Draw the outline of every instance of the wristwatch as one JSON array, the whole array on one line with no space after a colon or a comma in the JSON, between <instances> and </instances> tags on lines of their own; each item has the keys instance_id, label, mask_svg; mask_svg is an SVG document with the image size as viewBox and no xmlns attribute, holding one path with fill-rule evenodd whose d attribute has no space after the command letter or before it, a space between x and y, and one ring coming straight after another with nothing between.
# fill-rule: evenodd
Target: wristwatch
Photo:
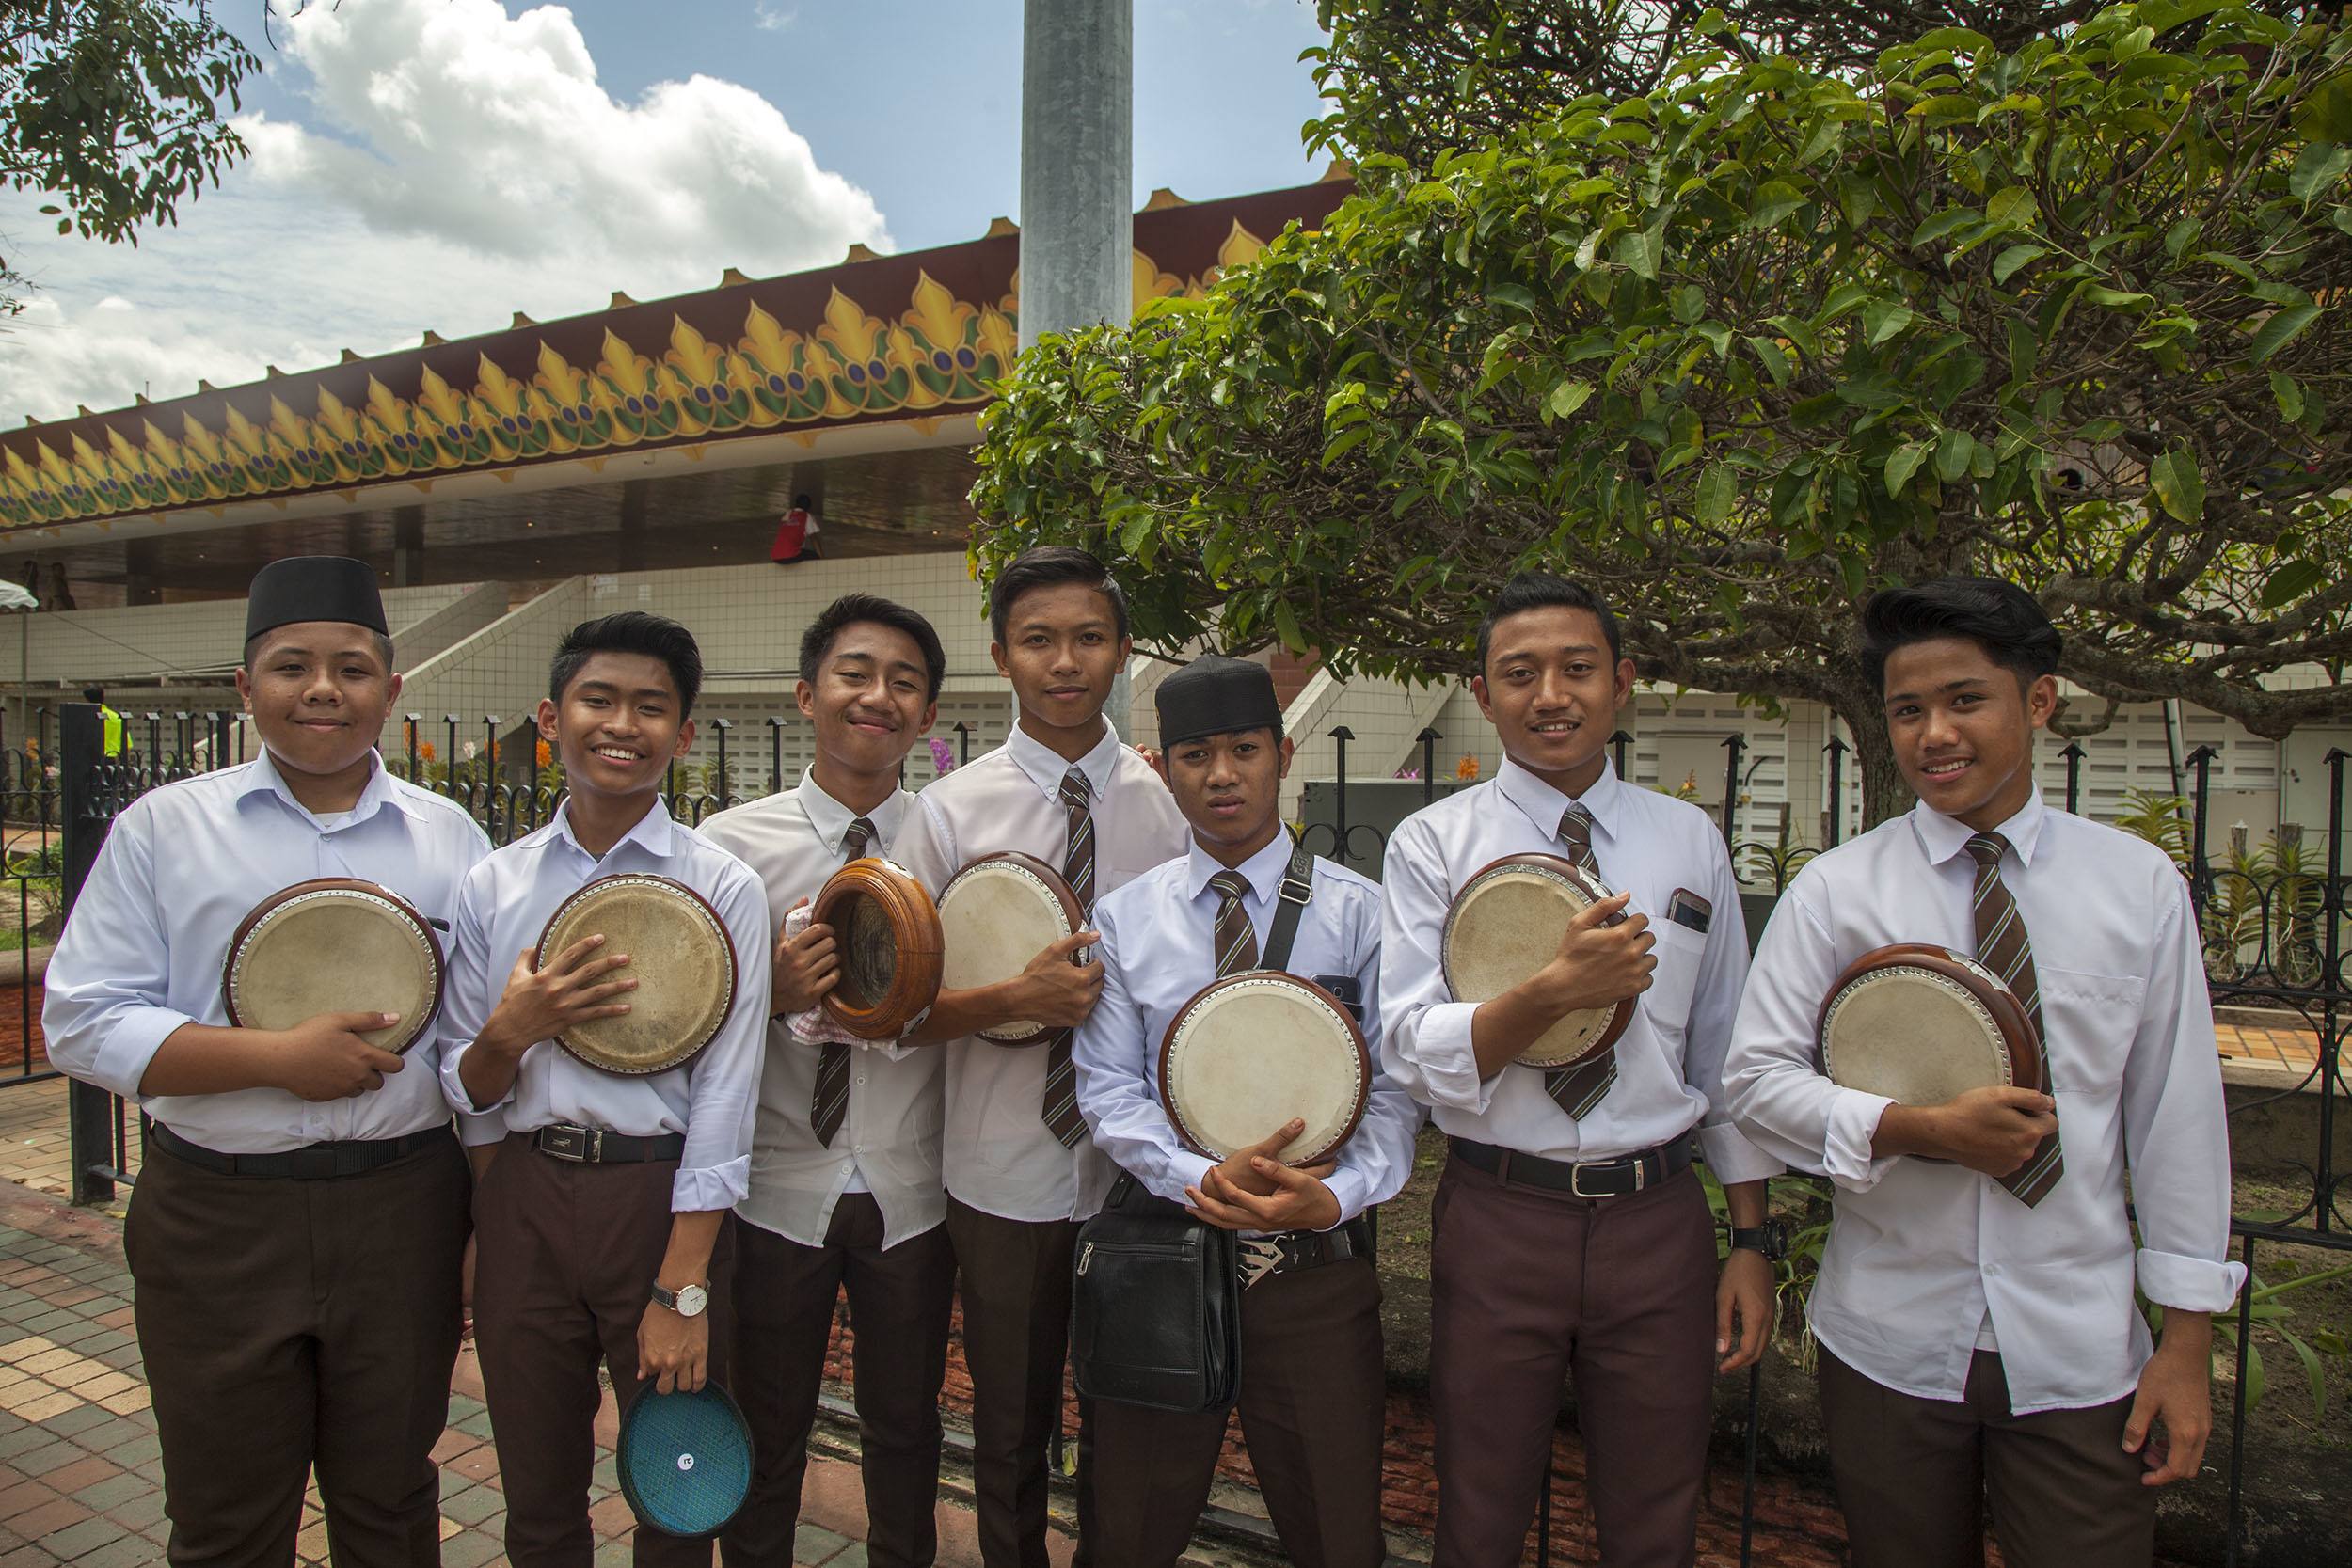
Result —
<instances>
[{"instance_id":1,"label":"wristwatch","mask_svg":"<svg viewBox=\"0 0 2352 1568\"><path fill-rule=\"evenodd\" d=\"M1780 1261L1787 1256L1789 1239L1788 1227L1785 1220L1772 1216L1758 1227L1751 1228L1733 1227L1730 1233L1730 1246L1732 1250L1747 1250L1756 1252L1771 1261Z\"/></svg>"},{"instance_id":2,"label":"wristwatch","mask_svg":"<svg viewBox=\"0 0 2352 1568\"><path fill-rule=\"evenodd\" d=\"M689 1284L673 1292L657 1284L651 1288L651 1300L656 1304L668 1308L686 1318L697 1317L705 1311L707 1304L707 1293L704 1285Z\"/></svg>"}]
</instances>

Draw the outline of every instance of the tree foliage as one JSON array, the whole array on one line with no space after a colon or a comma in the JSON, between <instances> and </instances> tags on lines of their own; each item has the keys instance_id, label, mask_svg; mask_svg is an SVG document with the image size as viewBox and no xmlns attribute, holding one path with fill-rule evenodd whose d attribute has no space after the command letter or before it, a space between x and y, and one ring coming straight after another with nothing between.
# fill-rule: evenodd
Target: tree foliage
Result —
<instances>
[{"instance_id":1,"label":"tree foliage","mask_svg":"<svg viewBox=\"0 0 2352 1568\"><path fill-rule=\"evenodd\" d=\"M989 414L981 451L982 563L1035 542L1084 539L1128 565L1147 637L1319 648L1340 672L1467 674L1475 614L1503 574L1536 563L1572 571L1613 597L1645 676L1723 692L1827 703L1854 729L1876 815L1899 802L1876 709L1851 659L1853 608L1879 585L1962 569L1999 572L2033 586L2070 634L2064 673L2109 703L2179 696L2232 716L2263 736L2352 711L2338 685L2266 687L2265 675L2352 656L2349 350L2340 295L2351 278L2352 30L2201 0L2148 0L2005 50L1982 34L1947 26L1884 52L1867 74L1840 73L1709 32L1645 94L1581 97L1418 168L1392 152L1363 159L1363 187L1314 233L1292 230L1200 302L1167 302L1135 325L1041 343Z\"/></svg>"},{"instance_id":2,"label":"tree foliage","mask_svg":"<svg viewBox=\"0 0 2352 1568\"><path fill-rule=\"evenodd\" d=\"M175 222L179 201L192 198L246 149L223 116L238 107L238 86L259 60L212 19L208 3L176 4L169 0L0 0L0 183L55 197L41 211L57 219L58 230L111 241L132 240L144 222ZM0 267L0 288L16 279Z\"/></svg>"},{"instance_id":3,"label":"tree foliage","mask_svg":"<svg viewBox=\"0 0 2352 1568\"><path fill-rule=\"evenodd\" d=\"M1683 53L1707 41L1700 24L1720 16L1729 35L1750 50L1802 58L1816 69L1850 74L1869 70L1883 52L1945 26L1970 26L2004 51L2095 14L2102 0L1724 0L1711 8L1687 0L1320 0L1319 16L1333 40L1318 55L1317 79L1334 103L1334 113L1310 129L1311 138L1339 141L1359 156L1386 152L1425 170L1438 151L1498 140L1523 124L1529 106L1554 106L1587 91L1621 98L1656 90Z\"/></svg>"}]
</instances>

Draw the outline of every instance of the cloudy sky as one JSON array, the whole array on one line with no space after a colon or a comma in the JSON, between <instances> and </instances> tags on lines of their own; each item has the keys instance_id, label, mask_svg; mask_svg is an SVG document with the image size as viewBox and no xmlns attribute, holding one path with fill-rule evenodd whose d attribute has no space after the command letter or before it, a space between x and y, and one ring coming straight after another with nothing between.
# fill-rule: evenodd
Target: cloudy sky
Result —
<instances>
[{"instance_id":1,"label":"cloudy sky","mask_svg":"<svg viewBox=\"0 0 2352 1568\"><path fill-rule=\"evenodd\" d=\"M240 119L252 157L134 249L56 237L33 197L0 193L0 252L38 285L25 313L0 325L0 422L102 408L260 377L266 363L290 371L413 343L426 327L451 338L505 326L516 309L544 320L599 307L616 288L644 300L715 283L726 265L756 277L832 263L856 240L886 252L976 238L994 214L1017 215L1021 0L582 0L531 8L510 0L320 0L263 39L260 0L215 0L215 11L264 58ZM1318 105L1301 49L1318 41L1311 0L1135 0L1136 204L1156 185L1196 199L1298 183L1314 177L1297 135Z\"/></svg>"}]
</instances>

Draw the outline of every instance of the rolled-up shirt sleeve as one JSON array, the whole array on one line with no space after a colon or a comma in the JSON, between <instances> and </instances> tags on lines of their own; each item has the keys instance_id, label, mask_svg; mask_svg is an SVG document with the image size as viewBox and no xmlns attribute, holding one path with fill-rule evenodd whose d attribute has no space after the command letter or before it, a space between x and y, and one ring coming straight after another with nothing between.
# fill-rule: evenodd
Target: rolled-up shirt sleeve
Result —
<instances>
[{"instance_id":1,"label":"rolled-up shirt sleeve","mask_svg":"<svg viewBox=\"0 0 2352 1568\"><path fill-rule=\"evenodd\" d=\"M2166 868L2170 886L2155 890L2156 929L2145 1006L2125 1065L2121 1107L2140 1244L2136 1273L2142 1293L2158 1305L2188 1311L2218 1312L2231 1308L2246 1277L2242 1263L2229 1259L2231 1181L2226 1117L2212 1010L2201 943L2185 885Z\"/></svg>"},{"instance_id":2,"label":"rolled-up shirt sleeve","mask_svg":"<svg viewBox=\"0 0 2352 1568\"><path fill-rule=\"evenodd\" d=\"M672 1208L676 1213L731 1209L748 1196L751 1146L757 1103L757 1087L770 1012L772 973L769 963L738 961L735 1000L716 1038L690 1063L688 1124L685 1148L674 1180ZM710 899L728 931L737 954L765 955L769 919L765 894L749 869L735 862Z\"/></svg>"},{"instance_id":3,"label":"rolled-up shirt sleeve","mask_svg":"<svg viewBox=\"0 0 2352 1568\"><path fill-rule=\"evenodd\" d=\"M1813 890L1802 873L1778 903L1756 955L1738 1009L1723 1068L1723 1090L1732 1117L1755 1147L1801 1169L1820 1172L1849 1191L1867 1191L1883 1179L1892 1161L1871 1152L1876 1128L1891 1099L1840 1087L1818 1071L1815 1060L1815 1026L1820 1004L1836 982L1839 969L1830 928L1810 902Z\"/></svg>"},{"instance_id":4,"label":"rolled-up shirt sleeve","mask_svg":"<svg viewBox=\"0 0 2352 1568\"><path fill-rule=\"evenodd\" d=\"M1160 1197L1184 1204L1187 1186L1197 1187L1216 1163L1185 1148L1176 1136L1151 1081L1150 1042L1144 1011L1130 992L1124 977L1122 953L1136 938L1121 942L1115 907L1108 899L1094 911L1101 941L1097 955L1104 966L1104 988L1095 1006L1073 1037L1072 1053L1078 1104L1098 1146L1113 1162Z\"/></svg>"},{"instance_id":5,"label":"rolled-up shirt sleeve","mask_svg":"<svg viewBox=\"0 0 2352 1568\"><path fill-rule=\"evenodd\" d=\"M1451 895L1442 855L1423 826L1410 819L1401 826L1385 851L1379 991L1384 1026L1379 1056L1384 1069L1397 1086L1418 1102L1484 1114L1491 1098L1494 1081L1481 1079L1471 1036L1476 1005L1454 1001L1442 972L1442 933Z\"/></svg>"},{"instance_id":6,"label":"rolled-up shirt sleeve","mask_svg":"<svg viewBox=\"0 0 2352 1568\"><path fill-rule=\"evenodd\" d=\"M169 984L169 942L155 888L151 816L140 801L127 810L109 833L57 944L46 974L42 1026L48 1057L64 1073L136 1100L140 1085L161 1044L180 1027L199 1020L165 1003Z\"/></svg>"},{"instance_id":7,"label":"rolled-up shirt sleeve","mask_svg":"<svg viewBox=\"0 0 2352 1568\"><path fill-rule=\"evenodd\" d=\"M1339 1202L1342 1225L1398 1194L1412 1172L1416 1138L1424 1114L1409 1094L1382 1069L1382 1019L1378 992L1381 955L1379 922L1367 913L1363 930L1355 934L1361 955L1356 973L1362 999L1361 1028L1375 1070L1367 1105L1359 1125L1337 1156L1334 1171L1326 1183Z\"/></svg>"},{"instance_id":8,"label":"rolled-up shirt sleeve","mask_svg":"<svg viewBox=\"0 0 2352 1568\"><path fill-rule=\"evenodd\" d=\"M491 896L491 867L485 862L474 866L460 888L449 947L441 1033L440 1080L445 1099L461 1117L461 1127L498 1128L502 1136L502 1122L486 1119L514 1099L515 1086L487 1107L473 1104L460 1076L461 1064L497 1004L514 959L488 952L486 908ZM495 1141L489 1137L467 1136L468 1143ZM545 1041L532 1049L545 1049Z\"/></svg>"},{"instance_id":9,"label":"rolled-up shirt sleeve","mask_svg":"<svg viewBox=\"0 0 2352 1568\"><path fill-rule=\"evenodd\" d=\"M1684 1062L1685 1081L1706 1097L1708 1105L1696 1133L1706 1161L1719 1182L1733 1183L1769 1179L1786 1169L1782 1161L1762 1149L1742 1132L1732 1117L1723 1080L1724 1066L1749 967L1739 884L1726 851L1718 844L1713 884L1708 892L1713 907L1686 1030Z\"/></svg>"}]
</instances>

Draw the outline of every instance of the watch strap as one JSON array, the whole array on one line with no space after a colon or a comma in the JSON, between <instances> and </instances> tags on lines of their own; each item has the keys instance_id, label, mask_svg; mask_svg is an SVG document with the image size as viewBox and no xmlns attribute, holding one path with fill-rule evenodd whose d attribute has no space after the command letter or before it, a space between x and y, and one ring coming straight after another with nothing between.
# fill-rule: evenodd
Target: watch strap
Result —
<instances>
[{"instance_id":1,"label":"watch strap","mask_svg":"<svg viewBox=\"0 0 2352 1568\"><path fill-rule=\"evenodd\" d=\"M1768 1223L1764 1226L1749 1228L1735 1227L1731 1229L1729 1244L1732 1250L1747 1250L1756 1252L1770 1260L1778 1261L1786 1255L1786 1236L1781 1227Z\"/></svg>"}]
</instances>

